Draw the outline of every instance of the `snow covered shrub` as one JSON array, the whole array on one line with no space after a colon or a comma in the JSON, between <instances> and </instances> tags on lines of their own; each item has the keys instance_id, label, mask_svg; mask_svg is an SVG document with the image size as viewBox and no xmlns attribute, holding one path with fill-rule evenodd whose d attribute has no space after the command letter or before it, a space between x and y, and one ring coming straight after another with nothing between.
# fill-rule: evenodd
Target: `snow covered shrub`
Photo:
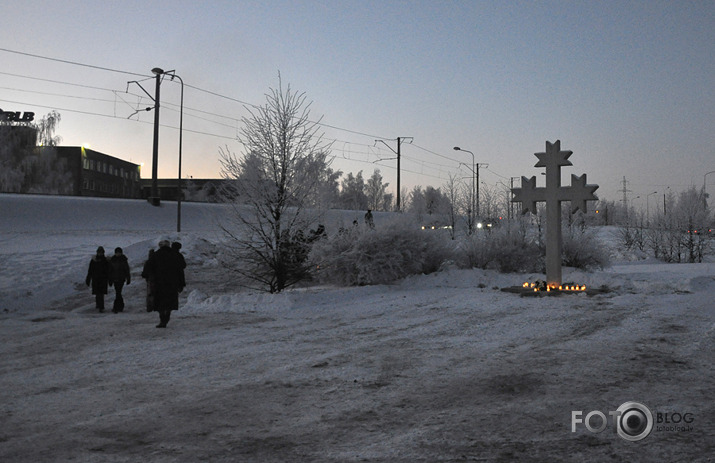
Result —
<instances>
[{"instance_id":1,"label":"snow covered shrub","mask_svg":"<svg viewBox=\"0 0 715 463\"><path fill-rule=\"evenodd\" d=\"M542 256L543 252L535 241L531 239L521 230L510 230L506 228L500 228L490 231L481 231L473 235L464 237L460 244L459 258L461 267L470 268L495 269L503 273L520 272L534 272L541 271L544 265Z\"/></svg>"},{"instance_id":2,"label":"snow covered shrub","mask_svg":"<svg viewBox=\"0 0 715 463\"><path fill-rule=\"evenodd\" d=\"M564 234L562 248L562 265L589 270L599 268L603 268L609 265L610 259L608 249L600 243L591 229L579 227L570 227Z\"/></svg>"},{"instance_id":3,"label":"snow covered shrub","mask_svg":"<svg viewBox=\"0 0 715 463\"><path fill-rule=\"evenodd\" d=\"M364 227L354 227L347 229L342 229L337 233L315 243L311 251L310 258L317 269L316 277L319 281L343 285L364 285L389 283L413 274L425 274L437 271L443 262L450 259L452 255L449 236L440 232L426 231L406 221L399 221L374 229Z\"/></svg>"}]
</instances>

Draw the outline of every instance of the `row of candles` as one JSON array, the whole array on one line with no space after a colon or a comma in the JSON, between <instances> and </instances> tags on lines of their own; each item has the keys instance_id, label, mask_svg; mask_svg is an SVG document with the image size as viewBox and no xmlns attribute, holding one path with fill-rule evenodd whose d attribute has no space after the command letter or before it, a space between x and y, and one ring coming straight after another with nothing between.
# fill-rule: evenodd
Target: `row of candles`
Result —
<instances>
[{"instance_id":1,"label":"row of candles","mask_svg":"<svg viewBox=\"0 0 715 463\"><path fill-rule=\"evenodd\" d=\"M536 283L531 283L525 282L522 286L525 288L532 288L534 292L543 291L557 291L555 290L564 291L586 291L586 285L576 285L572 284L558 285L546 285L545 288L541 286Z\"/></svg>"}]
</instances>

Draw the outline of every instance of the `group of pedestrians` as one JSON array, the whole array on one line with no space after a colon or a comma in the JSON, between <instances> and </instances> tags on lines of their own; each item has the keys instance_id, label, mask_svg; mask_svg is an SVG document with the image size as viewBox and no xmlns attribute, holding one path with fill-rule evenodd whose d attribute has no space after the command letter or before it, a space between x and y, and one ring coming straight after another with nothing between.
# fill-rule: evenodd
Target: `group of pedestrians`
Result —
<instances>
[{"instance_id":1,"label":"group of pedestrians","mask_svg":"<svg viewBox=\"0 0 715 463\"><path fill-rule=\"evenodd\" d=\"M183 290L186 285L184 270L186 266L185 258L180 251L182 245L178 242L172 243L168 240L160 240L158 250L150 250L141 275L147 282L146 312L159 311L160 321L156 328L165 328L170 319L171 311L178 310L178 296ZM125 306L122 291L125 284L129 286L131 279L131 274L128 261L121 248L117 247L113 256L107 260L104 249L101 245L97 250L96 255L91 259L85 283L92 288L92 292L95 296L96 306L100 313L105 311L104 297L108 292L108 287L114 286L115 290L115 299L113 305L112 312L117 313L122 312Z\"/></svg>"},{"instance_id":2,"label":"group of pedestrians","mask_svg":"<svg viewBox=\"0 0 715 463\"><path fill-rule=\"evenodd\" d=\"M112 311L115 313L122 312L124 308L124 303L122 291L125 284L129 285L131 276L127 257L123 254L123 250L119 247L115 248L115 254L110 258L106 259L104 247L100 246L97 250L95 255L90 262L88 271L85 282L87 286L91 286L96 302L96 307L100 312L104 312L105 307L104 302L104 295L108 293L108 286L114 286L115 290L115 298Z\"/></svg>"}]
</instances>

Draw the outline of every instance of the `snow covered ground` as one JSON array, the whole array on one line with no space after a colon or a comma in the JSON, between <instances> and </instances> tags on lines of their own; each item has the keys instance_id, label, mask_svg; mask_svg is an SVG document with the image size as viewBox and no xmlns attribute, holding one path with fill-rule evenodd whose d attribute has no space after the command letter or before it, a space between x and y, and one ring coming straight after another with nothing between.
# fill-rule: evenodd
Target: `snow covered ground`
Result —
<instances>
[{"instance_id":1,"label":"snow covered ground","mask_svg":"<svg viewBox=\"0 0 715 463\"><path fill-rule=\"evenodd\" d=\"M222 239L215 220L226 212L222 205L184 203L182 233L177 235L175 203L154 208L142 201L0 195L0 461L184 462L205 461L255 462L574 461L711 461L715 453L713 349L715 345L715 263L681 265L617 260L610 269L591 273L565 269L565 279L611 288L607 294L525 298L498 290L539 276L452 269L430 275L411 277L393 285L346 288L308 286L273 295L237 288L216 261ZM159 317L143 310L144 285L139 273L148 250L164 237L184 242L188 286L167 330L154 329ZM95 313L93 298L83 281L88 263L97 246L123 247L133 269L133 281L125 290L125 314ZM593 433L579 423L572 433L572 411L611 411L628 401L642 402L661 420L646 439L632 443L619 437L611 420L603 432ZM357 218L362 214L344 212L327 227ZM670 423L685 416L690 423Z\"/></svg>"}]
</instances>

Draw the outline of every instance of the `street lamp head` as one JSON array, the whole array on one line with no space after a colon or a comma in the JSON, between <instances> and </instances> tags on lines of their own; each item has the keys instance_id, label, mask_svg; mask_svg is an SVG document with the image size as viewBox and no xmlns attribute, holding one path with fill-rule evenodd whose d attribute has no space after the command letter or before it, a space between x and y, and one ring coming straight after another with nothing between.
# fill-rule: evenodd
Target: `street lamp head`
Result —
<instances>
[{"instance_id":1,"label":"street lamp head","mask_svg":"<svg viewBox=\"0 0 715 463\"><path fill-rule=\"evenodd\" d=\"M151 72L156 75L164 74L164 73L163 69L156 67L154 68L153 68Z\"/></svg>"},{"instance_id":2,"label":"street lamp head","mask_svg":"<svg viewBox=\"0 0 715 463\"><path fill-rule=\"evenodd\" d=\"M457 146L456 145L453 149L457 151L460 151L461 149L461 148Z\"/></svg>"}]
</instances>

